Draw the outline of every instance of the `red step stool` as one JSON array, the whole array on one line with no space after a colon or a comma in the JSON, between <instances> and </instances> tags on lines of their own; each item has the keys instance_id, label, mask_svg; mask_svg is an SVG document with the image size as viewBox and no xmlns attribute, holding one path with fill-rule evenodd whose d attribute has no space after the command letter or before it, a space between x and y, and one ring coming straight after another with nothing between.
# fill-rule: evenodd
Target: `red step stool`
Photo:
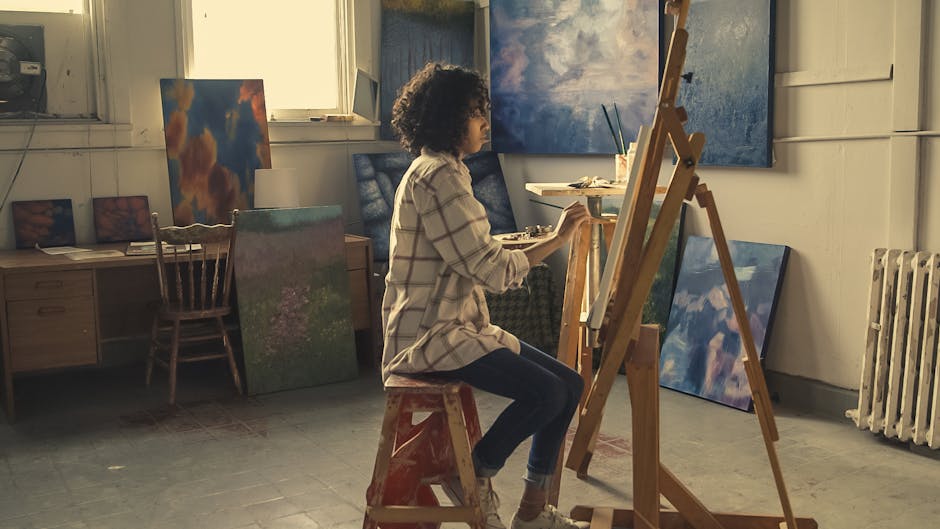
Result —
<instances>
[{"instance_id":1,"label":"red step stool","mask_svg":"<svg viewBox=\"0 0 940 529\"><path fill-rule=\"evenodd\" d=\"M475 475L470 451L481 436L477 410L471 387L463 383L393 375L385 383L387 401L372 481L366 493L367 501L363 529L438 529L442 522L465 522L475 529L484 529L484 520L475 484ZM462 504L442 507L431 486L437 484L457 495L450 485L455 475L464 490ZM431 412L423 419L414 424L414 413Z\"/></svg>"}]
</instances>

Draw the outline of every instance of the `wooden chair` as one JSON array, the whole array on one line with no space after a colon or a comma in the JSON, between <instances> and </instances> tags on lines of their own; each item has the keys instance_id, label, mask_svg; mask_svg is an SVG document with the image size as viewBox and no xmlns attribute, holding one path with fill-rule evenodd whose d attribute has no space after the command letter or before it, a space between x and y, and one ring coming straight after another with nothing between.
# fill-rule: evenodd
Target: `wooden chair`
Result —
<instances>
[{"instance_id":1,"label":"wooden chair","mask_svg":"<svg viewBox=\"0 0 940 529\"><path fill-rule=\"evenodd\" d=\"M150 385L154 362L166 368L169 373L169 404L175 404L178 363L227 358L235 386L241 395L242 387L230 340L222 318L231 313L230 292L232 286L233 260L238 210L233 210L231 224L175 226L159 227L158 213L153 213L151 219L156 250L158 277L162 303L154 317L146 373L146 384ZM212 353L200 352L184 355L180 355L180 346L221 339L224 352ZM166 351L166 359L162 358L157 351Z\"/></svg>"}]
</instances>

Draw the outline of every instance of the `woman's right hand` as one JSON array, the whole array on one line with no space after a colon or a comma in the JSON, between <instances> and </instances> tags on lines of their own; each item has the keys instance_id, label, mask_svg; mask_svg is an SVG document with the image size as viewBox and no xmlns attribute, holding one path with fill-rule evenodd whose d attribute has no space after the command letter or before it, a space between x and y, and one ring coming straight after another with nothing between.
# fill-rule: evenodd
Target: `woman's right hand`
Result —
<instances>
[{"instance_id":1,"label":"woman's right hand","mask_svg":"<svg viewBox=\"0 0 940 529\"><path fill-rule=\"evenodd\" d=\"M579 202L575 202L564 208L559 218L555 234L560 239L565 242L569 242L583 222L589 220L590 214L585 205Z\"/></svg>"}]
</instances>

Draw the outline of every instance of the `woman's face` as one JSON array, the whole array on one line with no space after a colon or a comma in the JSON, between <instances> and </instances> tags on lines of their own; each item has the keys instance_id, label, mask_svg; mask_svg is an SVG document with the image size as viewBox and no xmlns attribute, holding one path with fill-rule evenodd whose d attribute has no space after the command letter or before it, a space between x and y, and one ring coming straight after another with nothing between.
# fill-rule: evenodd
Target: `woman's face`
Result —
<instances>
[{"instance_id":1,"label":"woman's face","mask_svg":"<svg viewBox=\"0 0 940 529\"><path fill-rule=\"evenodd\" d=\"M470 116L467 122L464 137L462 141L458 146L458 150L461 158L467 155L473 154L479 151L485 143L489 142L489 133L490 127L489 122L482 108L477 108Z\"/></svg>"}]
</instances>

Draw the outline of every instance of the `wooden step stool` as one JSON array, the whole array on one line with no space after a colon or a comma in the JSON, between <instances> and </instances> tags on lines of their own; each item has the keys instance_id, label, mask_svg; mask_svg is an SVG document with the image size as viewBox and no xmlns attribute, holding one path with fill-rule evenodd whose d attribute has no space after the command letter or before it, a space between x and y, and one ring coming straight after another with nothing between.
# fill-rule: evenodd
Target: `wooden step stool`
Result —
<instances>
[{"instance_id":1,"label":"wooden step stool","mask_svg":"<svg viewBox=\"0 0 940 529\"><path fill-rule=\"evenodd\" d=\"M472 388L464 383L393 375L385 383L387 402L372 480L366 494L367 503L363 529L389 528L398 529L436 529L443 522L464 522L476 529L484 529L484 520L475 484L475 474L471 457L471 448L482 437ZM439 484L456 497L460 494L450 486L456 475L463 490L462 504L442 507L430 485ZM414 424L414 413L431 412L423 419Z\"/></svg>"}]
</instances>

